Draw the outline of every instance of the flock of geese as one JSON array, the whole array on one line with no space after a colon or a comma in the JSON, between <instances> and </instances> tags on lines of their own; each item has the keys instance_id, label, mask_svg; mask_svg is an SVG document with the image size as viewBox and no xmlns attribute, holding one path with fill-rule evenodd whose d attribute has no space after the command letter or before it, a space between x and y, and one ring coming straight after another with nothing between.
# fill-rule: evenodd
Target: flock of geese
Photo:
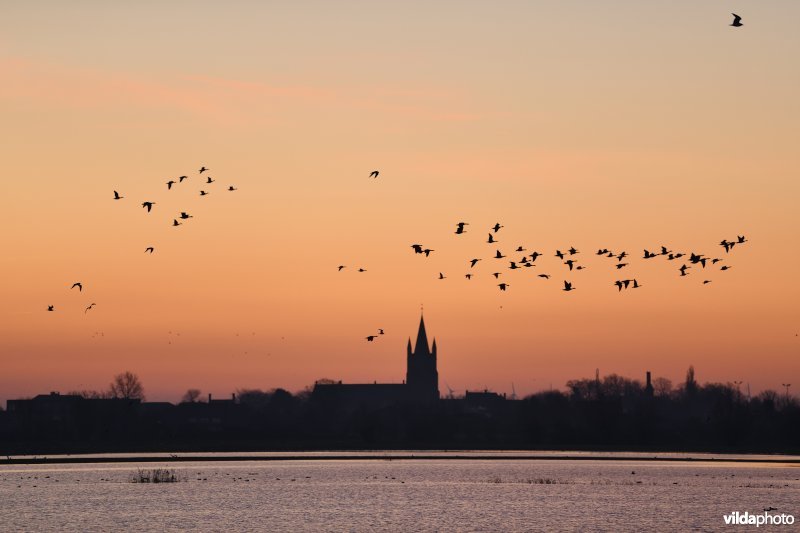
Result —
<instances>
[{"instance_id":1,"label":"flock of geese","mask_svg":"<svg viewBox=\"0 0 800 533\"><path fill-rule=\"evenodd\" d=\"M183 224L184 221L194 217L188 213L183 211L173 219L171 226L175 227ZM183 175L176 178L178 180L171 179L166 182L167 190L171 191L174 185L179 185L190 177ZM157 202L147 200L142 202L142 207L147 213L151 213ZM79 293L82 293L84 287L82 282L75 282L69 289L78 289ZM210 185L217 182L211 176L206 175L203 185ZM117 190L113 190L113 200L117 201L125 199ZM144 253L152 255L155 251L155 246L146 246ZM201 176L210 169L202 165L198 172ZM86 314L98 304L92 303L83 310ZM55 305L47 305L47 312L55 312ZM234 186L229 184L227 191L231 192L239 190ZM199 196L207 196L209 192L203 189L199 191Z\"/></svg>"},{"instance_id":2,"label":"flock of geese","mask_svg":"<svg viewBox=\"0 0 800 533\"><path fill-rule=\"evenodd\" d=\"M688 271L693 268L710 269L725 259L718 257L710 257L700 253L690 252L685 260L687 254L683 252L676 252L663 245L657 251L643 250L643 261L661 257L669 261L683 260L681 266L676 268L680 278L689 275ZM524 246L520 245L513 252L524 254L515 260L508 260L507 270L522 270L536 267L536 260L545 254L535 250L529 253ZM559 259L569 272L577 272L587 268L576 256L581 253L573 245L563 250L557 248L553 256ZM615 252L602 247L594 254L613 260L614 267L618 271L630 266L631 255L626 251ZM620 293L624 290L641 288L643 286L636 277L623 279L617 279L612 284ZM719 244L727 255L736 246L749 242L744 235L738 235L734 240L723 239ZM498 244L497 234L504 226L498 222L489 228L486 244ZM428 258L435 250L418 243L410 244L414 253ZM464 276L469 282L475 275L472 270L478 263L486 258L475 257L467 260L470 269ZM456 222L454 234L460 236L467 233L468 222ZM564 279L561 291L570 292L577 288L572 281ZM488 259L498 260L509 259L500 249L496 249L495 254ZM511 284L503 280L496 286L503 292L507 291ZM378 334L365 337L368 342L372 342L384 333L381 328ZM536 276L548 281L551 277L550 273L541 273ZM719 272L728 270L732 267L726 264L718 267ZM503 272L491 272L492 276L498 281ZM438 280L448 279L444 272L438 272ZM377 178L380 172L376 170L370 173L369 177ZM706 285L713 281L704 277L702 284ZM337 269L340 273L347 265L338 265ZM359 267L358 272L367 272L365 268Z\"/></svg>"},{"instance_id":3,"label":"flock of geese","mask_svg":"<svg viewBox=\"0 0 800 533\"><path fill-rule=\"evenodd\" d=\"M500 260L507 259L509 264L506 269L517 270L535 267L537 259L544 255L538 251L530 251L520 245L515 249L515 253L523 253L517 260L511 260L498 248L490 259ZM689 276L688 270L695 268L708 269L725 260L720 257L710 257L700 253L690 252L687 259L683 259L683 264L676 269L681 277ZM580 252L573 245L564 251L556 249L554 255L571 273L587 269L577 257ZM597 250L596 255L613 260L614 267L618 271L629 266L631 255L626 251L614 252L605 247ZM683 252L675 252L662 245L660 251L654 252L644 248L642 259L647 260L662 257L669 261L680 260L688 255ZM637 289L643 287L636 278L614 280L613 285L619 292L629 289ZM719 244L727 254L736 246L749 242L743 234L733 240L723 239ZM496 236L498 231L505 226L497 223L490 230L486 243L495 244L499 242ZM465 274L466 280L471 280L474 276L472 269L485 258L472 258L467 261L470 271ZM414 254L423 254L427 257L434 251L419 244L411 244ZM454 235L462 235L466 233L465 227L470 224L466 222L457 222ZM572 281L564 280L563 291L569 292L577 289ZM511 285L506 281L496 284L501 291L506 291ZM547 280L551 279L551 274L541 273L536 276ZM724 271L731 269L730 265L720 265L717 270ZM492 272L491 275L498 281L503 272ZM443 272L439 272L438 279L443 280L448 278ZM703 279L703 285L711 283L711 279Z\"/></svg>"},{"instance_id":4,"label":"flock of geese","mask_svg":"<svg viewBox=\"0 0 800 533\"><path fill-rule=\"evenodd\" d=\"M692 252L688 253L673 251L664 245L654 251L643 249L642 260L650 260L661 257L668 261L678 261L682 265L676 268L679 277L686 277L692 268L704 270L715 268L720 271L726 271L733 267L726 264L714 267L725 260L721 257L711 257L701 253ZM463 276L470 281L475 275L473 270L479 262L506 259L508 263L507 270L520 270L529 269L537 266L536 260L545 254L535 250L529 251L521 245L515 248L514 253L522 253L515 260L511 260L500 249L496 249L494 255L487 258L475 257L467 260L469 271ZM568 248L555 250L553 257L558 258L569 273L575 273L587 268L577 257L581 252L573 246ZM616 272L629 267L632 256L626 251L614 252L605 247L597 250L595 255L611 259ZM612 285L619 292L630 289L637 289L643 286L636 277L626 278L613 281ZM719 244L727 255L736 247L749 242L744 235L738 235L734 240L723 239ZM435 250L418 243L410 244L413 253L429 258ZM496 235L504 226L496 222L489 230L486 243L492 245L499 243ZM457 222L454 235L461 236L467 233L468 222ZM573 282L565 279L561 291L570 292L577 289ZM500 291L507 291L511 284L504 280L496 284ZM489 273L497 282L504 273L499 271ZM538 273L537 277L547 280L551 279L552 273ZM438 272L438 280L448 279L444 272ZM378 335L371 335L365 338L372 342ZM346 268L346 264L337 266L339 272ZM713 281L704 277L703 286ZM362 266L357 272L367 272Z\"/></svg>"},{"instance_id":5,"label":"flock of geese","mask_svg":"<svg viewBox=\"0 0 800 533\"><path fill-rule=\"evenodd\" d=\"M475 257L467 260L469 271L463 276L470 281L475 275L473 270L480 261L508 259L507 270L523 270L535 267L537 259L545 255L536 250L529 251L520 244L513 252L523 254L513 261L498 248L490 258ZM709 269L724 259L691 252L677 269L680 277L689 276L688 271L693 268ZM563 250L557 249L553 255L572 273L586 269L577 257L581 253L573 245ZM605 247L597 250L596 255L613 260L615 269L618 271L630 266L630 255L627 251L614 252ZM643 259L648 260L663 256L668 262L686 258L686 253L673 251L662 245L659 251L643 250ZM630 289L637 289L643 286L636 278L616 279L612 284L619 292ZM719 244L727 255L736 245L741 246L749 241L742 235L733 240L723 239ZM489 228L486 243L492 245L498 244L497 235L504 226L498 222ZM414 253L429 258L435 250L418 243L410 245ZM183 211L173 219L172 227L180 226L185 221L194 217L188 213ZM456 223L454 234L460 236L465 234L470 223L464 221ZM166 181L167 191L187 180L189 176L183 175L176 179ZM561 291L570 292L577 288L572 281L564 279ZM151 213L157 202L147 200L142 202L142 208ZM377 334L372 334L365 337L368 342L372 342L384 334L383 329L379 329ZM496 284L500 291L506 292L511 284L504 280ZM82 282L74 282L70 288L82 293L84 288ZM119 201L126 198L114 189L113 201ZM498 282L503 272L496 271L489 274ZM155 252L155 246L147 246L143 252L151 255ZM216 181L210 176L206 175L204 185L211 185ZM552 277L550 273L538 273L537 277L548 280ZM377 169L368 174L370 178L376 178L380 175ZM93 302L83 310L86 314L97 305ZM201 176L210 169L203 166L197 172ZM732 267L723 264L718 269L724 272ZM448 279L443 272L439 272L438 280ZM210 193L202 188L198 195L206 196ZM47 305L47 312L55 311L55 305ZM236 191L236 187L230 185L226 190L231 192ZM356 272L363 273L368 271L361 266ZM338 265L338 271L345 269L347 265ZM703 285L710 283L711 279L703 279Z\"/></svg>"}]
</instances>

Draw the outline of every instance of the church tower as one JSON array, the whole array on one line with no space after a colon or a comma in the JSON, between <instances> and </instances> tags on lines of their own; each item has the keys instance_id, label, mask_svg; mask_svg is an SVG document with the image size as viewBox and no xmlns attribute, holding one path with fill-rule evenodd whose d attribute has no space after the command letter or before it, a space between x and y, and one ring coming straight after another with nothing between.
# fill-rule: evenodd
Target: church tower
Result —
<instances>
[{"instance_id":1,"label":"church tower","mask_svg":"<svg viewBox=\"0 0 800 533\"><path fill-rule=\"evenodd\" d=\"M424 320L421 315L419 330L413 352L411 339L408 340L407 353L407 373L406 384L412 397L422 401L433 401L439 399L437 361L437 348L435 338L429 350Z\"/></svg>"}]
</instances>

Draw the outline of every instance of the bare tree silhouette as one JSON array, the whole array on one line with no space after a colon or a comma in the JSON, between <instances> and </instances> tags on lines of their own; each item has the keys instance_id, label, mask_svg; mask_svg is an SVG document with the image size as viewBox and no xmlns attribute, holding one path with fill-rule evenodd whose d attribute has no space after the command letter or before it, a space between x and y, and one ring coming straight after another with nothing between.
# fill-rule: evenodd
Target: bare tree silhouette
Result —
<instances>
[{"instance_id":1,"label":"bare tree silhouette","mask_svg":"<svg viewBox=\"0 0 800 533\"><path fill-rule=\"evenodd\" d=\"M114 377L109 390L111 397L113 398L136 399L145 400L144 389L137 375L127 371Z\"/></svg>"},{"instance_id":2,"label":"bare tree silhouette","mask_svg":"<svg viewBox=\"0 0 800 533\"><path fill-rule=\"evenodd\" d=\"M655 392L656 396L663 397L668 397L671 393L673 388L672 381L666 378L662 377L658 377L653 380L653 385Z\"/></svg>"},{"instance_id":3,"label":"bare tree silhouette","mask_svg":"<svg viewBox=\"0 0 800 533\"><path fill-rule=\"evenodd\" d=\"M199 401L202 392L198 389L191 388L193 389L188 389L181 399L181 403L194 403Z\"/></svg>"}]
</instances>

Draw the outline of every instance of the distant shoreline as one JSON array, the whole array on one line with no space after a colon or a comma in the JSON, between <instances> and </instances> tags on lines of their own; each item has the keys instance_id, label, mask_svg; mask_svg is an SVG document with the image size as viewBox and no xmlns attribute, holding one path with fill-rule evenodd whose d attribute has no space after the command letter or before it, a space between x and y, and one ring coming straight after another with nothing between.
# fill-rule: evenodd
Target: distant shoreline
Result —
<instances>
[{"instance_id":1,"label":"distant shoreline","mask_svg":"<svg viewBox=\"0 0 800 533\"><path fill-rule=\"evenodd\" d=\"M677 457L673 456L598 455L548 454L504 454L480 453L468 454L461 452L451 454L409 453L400 454L339 454L333 453L321 455L308 454L276 455L190 455L166 454L162 455L97 457L71 456L14 457L0 458L0 465L92 464L105 463L162 463L235 462L340 461L417 461L421 460L472 461L478 460L501 461L605 461L640 462L747 463L800 465L800 456L789 456L785 458L743 457L739 455L732 457L727 457L723 454L708 457L698 456Z\"/></svg>"}]
</instances>

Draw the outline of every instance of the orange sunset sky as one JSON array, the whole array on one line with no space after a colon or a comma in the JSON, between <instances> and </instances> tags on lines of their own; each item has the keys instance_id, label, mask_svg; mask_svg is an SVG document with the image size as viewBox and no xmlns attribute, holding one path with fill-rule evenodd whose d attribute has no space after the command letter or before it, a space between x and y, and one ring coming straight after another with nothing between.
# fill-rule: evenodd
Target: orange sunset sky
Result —
<instances>
[{"instance_id":1,"label":"orange sunset sky","mask_svg":"<svg viewBox=\"0 0 800 533\"><path fill-rule=\"evenodd\" d=\"M106 387L113 375L128 369L140 375L149 399L175 401L191 386L221 396L240 388L299 390L323 377L353 382L398 382L405 378L405 345L417 328L422 304L429 335L438 339L440 391L481 388L520 394L564 386L567 379L612 373L643 379L646 369L679 383L692 363L701 382L743 380L755 392L793 382L800 389L800 214L800 42L798 1L554 1L494 2L6 2L0 10L1 209L0 214L0 399ZM723 258L723 262L679 276L680 260L642 259L642 250L659 248ZM532 269L507 270L519 245L543 254ZM613 260L594 255L598 247L631 253L630 265L617 272ZM572 246L585 270L571 272L552 254ZM618 293L612 282L631 277L643 286ZM748 237L726 255L719 241ZM428 258L412 253L413 242L436 250ZM493 246L484 241L496 221L503 225ZM181 210L194 216L179 227L170 226ZM168 192L165 182L182 175L190 178ZM744 27L730 28L731 11L742 15ZM365 339L380 327L387 333L369 344ZM467 234L453 234L458 221L468 222ZM482 258L466 280L470 258ZM573 281L576 291L562 292L563 280ZM149 214L140 206L144 200L157 202ZM493 260L497 248L510 258Z\"/></svg>"}]
</instances>

